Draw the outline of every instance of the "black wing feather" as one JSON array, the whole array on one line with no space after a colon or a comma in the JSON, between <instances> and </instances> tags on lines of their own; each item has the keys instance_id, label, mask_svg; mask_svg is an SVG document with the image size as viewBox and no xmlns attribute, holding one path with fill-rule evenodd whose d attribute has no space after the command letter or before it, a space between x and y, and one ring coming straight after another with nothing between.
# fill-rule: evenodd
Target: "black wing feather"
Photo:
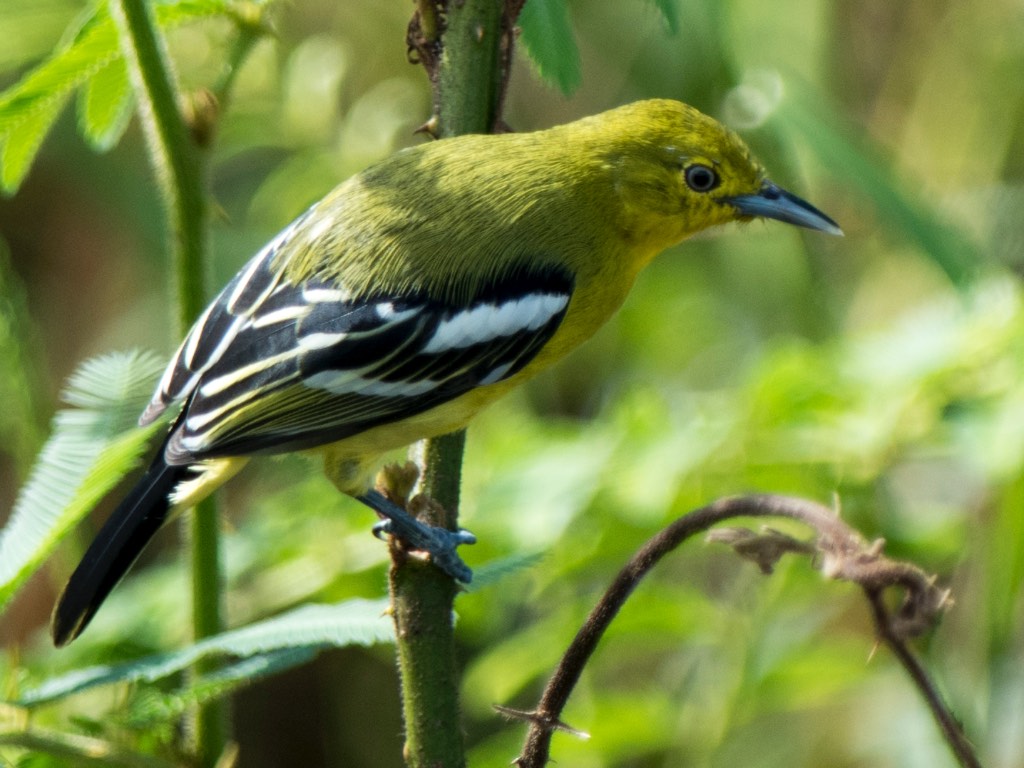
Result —
<instances>
[{"instance_id":1,"label":"black wing feather","mask_svg":"<svg viewBox=\"0 0 1024 768\"><path fill-rule=\"evenodd\" d=\"M495 383L520 371L555 333L566 313L574 284L567 274L557 269L515 269L509 278L492 280L463 302L443 302L417 293L352 298L336 283L311 281L295 286L271 269L274 248L268 247L228 285L182 346L148 412L160 410L174 399L186 399L183 416L166 450L167 461L177 465L205 458L296 450L340 440L379 425L404 419L443 404L481 385Z\"/></svg>"}]
</instances>

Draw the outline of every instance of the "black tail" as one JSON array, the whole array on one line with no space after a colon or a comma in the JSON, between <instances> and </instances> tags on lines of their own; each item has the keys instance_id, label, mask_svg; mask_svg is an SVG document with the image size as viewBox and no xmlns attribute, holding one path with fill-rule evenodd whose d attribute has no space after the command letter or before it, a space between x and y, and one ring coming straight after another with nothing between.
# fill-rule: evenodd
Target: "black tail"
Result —
<instances>
[{"instance_id":1,"label":"black tail","mask_svg":"<svg viewBox=\"0 0 1024 768\"><path fill-rule=\"evenodd\" d=\"M170 508L169 495L188 470L188 466L170 466L164 461L162 448L144 476L109 517L67 583L54 609L51 620L51 635L56 646L63 646L75 639L86 627L110 592L130 568L147 544L167 519Z\"/></svg>"}]
</instances>

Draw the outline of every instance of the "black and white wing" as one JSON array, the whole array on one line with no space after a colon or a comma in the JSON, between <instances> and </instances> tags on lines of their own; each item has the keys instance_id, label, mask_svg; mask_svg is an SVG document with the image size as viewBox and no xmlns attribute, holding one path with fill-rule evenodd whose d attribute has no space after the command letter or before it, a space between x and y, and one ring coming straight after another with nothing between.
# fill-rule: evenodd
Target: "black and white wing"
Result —
<instances>
[{"instance_id":1,"label":"black and white wing","mask_svg":"<svg viewBox=\"0 0 1024 768\"><path fill-rule=\"evenodd\" d=\"M272 268L273 255L287 242L287 230L247 265L198 320L171 363L141 421L149 423L172 402L185 400L184 412L165 452L168 463L187 463L203 458L304 449L340 440L379 425L399 421L442 404L480 386L496 383L519 372L552 337L565 315L573 287L571 277L554 269L521 269L505 279L490 282L465 301L447 303L417 294L353 298L338 283L314 281L294 285Z\"/></svg>"}]
</instances>

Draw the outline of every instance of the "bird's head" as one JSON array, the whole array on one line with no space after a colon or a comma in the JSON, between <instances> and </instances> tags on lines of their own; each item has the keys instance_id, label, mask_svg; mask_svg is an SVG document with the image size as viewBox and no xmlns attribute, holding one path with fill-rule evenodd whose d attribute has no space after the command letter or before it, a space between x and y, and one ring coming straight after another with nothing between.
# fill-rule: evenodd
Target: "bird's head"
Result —
<instances>
[{"instance_id":1,"label":"bird's head","mask_svg":"<svg viewBox=\"0 0 1024 768\"><path fill-rule=\"evenodd\" d=\"M623 236L656 252L709 227L735 221L771 219L835 235L843 234L836 222L810 204L770 181L763 166L753 157L744 142L731 130L690 106L668 99L638 102L601 115L605 136L611 139L603 160L613 175L617 195L624 215L619 223Z\"/></svg>"}]
</instances>

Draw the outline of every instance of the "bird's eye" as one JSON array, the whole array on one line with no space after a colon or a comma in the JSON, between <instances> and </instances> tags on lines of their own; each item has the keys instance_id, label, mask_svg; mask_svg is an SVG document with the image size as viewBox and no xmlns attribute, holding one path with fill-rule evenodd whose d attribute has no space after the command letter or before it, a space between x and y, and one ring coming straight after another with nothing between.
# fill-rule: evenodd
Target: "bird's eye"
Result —
<instances>
[{"instance_id":1,"label":"bird's eye","mask_svg":"<svg viewBox=\"0 0 1024 768\"><path fill-rule=\"evenodd\" d=\"M716 172L711 168L705 165L699 164L695 164L685 168L685 180L688 186L694 191L703 193L711 191L718 186L720 180Z\"/></svg>"}]
</instances>

